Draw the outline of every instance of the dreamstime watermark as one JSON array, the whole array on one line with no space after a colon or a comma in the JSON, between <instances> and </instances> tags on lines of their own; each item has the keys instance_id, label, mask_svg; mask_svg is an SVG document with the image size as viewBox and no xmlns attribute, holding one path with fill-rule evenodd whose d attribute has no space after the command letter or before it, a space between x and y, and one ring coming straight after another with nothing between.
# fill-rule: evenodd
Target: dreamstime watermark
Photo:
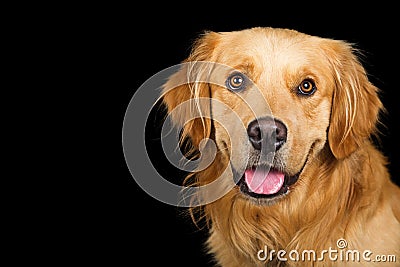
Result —
<instances>
[{"instance_id":1,"label":"dreamstime watermark","mask_svg":"<svg viewBox=\"0 0 400 267\"><path fill-rule=\"evenodd\" d=\"M245 136L247 129L236 112L223 102L213 98L196 96L200 84L204 84L226 88L227 76L238 71L228 66L212 62L205 62L197 61L179 64L163 70L154 75L142 84L134 94L127 108L123 122L122 137L123 151L126 163L133 178L144 191L157 200L172 205L182 207L189 207L198 206L210 203L220 198L229 192L236 184L244 173L247 163L239 159L232 165L232 159L239 158L244 158L249 151L241 151L231 150L230 155L230 161L220 176L207 185L186 187L172 183L162 177L153 165L147 152L145 141L145 128L150 113L156 104L168 92L182 86L186 86L192 97L178 104L173 110L169 110L167 118L163 123L161 137L162 148L169 163L183 171L194 173L204 170L214 161L216 153L216 144L212 139L206 138L200 142L200 157L195 160L189 160L179 151L179 133L185 124L195 119L209 119L221 125L225 130L230 139L230 147L238 147L240 140L231 137L240 133ZM244 104L253 112L255 118L266 116L273 117L268 104L260 90L243 74L242 78L246 80L246 87L252 87L252 99L245 100L239 94L235 95L242 99ZM274 152L267 153L268 148L263 146L261 151L260 160L273 158ZM184 113L186 119L178 124L173 122L174 117L182 118ZM201 106L212 106L213 113L202 110ZM230 125L223 124L227 115L230 119ZM262 111L253 108L261 107ZM251 102L257 100L257 105ZM224 113L218 114L218 110ZM194 202L192 196L196 196ZM168 80L168 87L165 86Z\"/></svg>"},{"instance_id":2,"label":"dreamstime watermark","mask_svg":"<svg viewBox=\"0 0 400 267\"><path fill-rule=\"evenodd\" d=\"M298 250L292 250L288 251L284 250L269 250L267 246L257 252L257 258L261 261L272 261L276 259L283 262L289 261L300 262L321 262L325 261L340 262L387 262L396 263L396 255L376 255L370 250L366 250L360 251L356 249L348 249L348 243L346 239L341 238L337 240L335 248L330 247L320 251L316 251L312 249Z\"/></svg>"}]
</instances>

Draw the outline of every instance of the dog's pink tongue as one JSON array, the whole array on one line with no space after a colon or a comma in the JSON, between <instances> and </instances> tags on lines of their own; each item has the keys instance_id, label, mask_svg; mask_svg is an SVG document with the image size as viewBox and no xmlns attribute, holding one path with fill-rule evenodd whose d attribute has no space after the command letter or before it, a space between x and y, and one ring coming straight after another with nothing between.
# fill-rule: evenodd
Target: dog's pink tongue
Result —
<instances>
[{"instance_id":1,"label":"dog's pink tongue","mask_svg":"<svg viewBox=\"0 0 400 267\"><path fill-rule=\"evenodd\" d=\"M254 170L253 169L249 169L245 171L245 181L249 189L253 192L259 194L273 194L278 192L282 188L284 181L284 173L275 170L271 170L262 168L258 168Z\"/></svg>"}]
</instances>

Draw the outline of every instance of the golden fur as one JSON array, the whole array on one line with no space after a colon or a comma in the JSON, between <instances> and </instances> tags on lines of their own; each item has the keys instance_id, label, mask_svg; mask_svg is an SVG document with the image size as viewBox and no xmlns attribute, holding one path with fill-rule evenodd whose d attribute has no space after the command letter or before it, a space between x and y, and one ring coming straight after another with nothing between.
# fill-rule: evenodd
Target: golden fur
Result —
<instances>
[{"instance_id":1,"label":"golden fur","mask_svg":"<svg viewBox=\"0 0 400 267\"><path fill-rule=\"evenodd\" d=\"M336 241L342 237L348 241L347 249L370 250L375 255L396 255L397 267L400 263L400 190L391 180L386 168L387 160L375 147L369 137L376 134L379 114L384 108L378 97L378 90L369 80L356 55L356 50L348 42L312 36L287 29L253 28L234 32L207 32L199 38L186 62L214 62L226 65L246 74L260 91L269 107L259 100L252 87L241 93L234 93L215 83L183 84L176 87L177 82L200 70L193 67L190 74L184 71L174 74L165 85L163 99L169 112L185 101L193 99L210 98L218 100L237 113L245 127L266 109L287 126L287 143L275 154L285 172L292 175L300 173L298 181L291 186L288 194L269 202L258 201L242 194L236 185L221 198L195 210L194 216L204 215L207 220L210 234L207 245L219 266L267 266L257 258L257 252L265 247L276 250L310 250L321 251L330 247L337 249ZM196 185L204 185L216 179L228 166L233 152L248 151L248 137L237 131L228 129L235 122L225 109L212 107L212 103L196 100L192 106L172 116L172 120L183 129L182 136L190 139L194 151L198 150L203 138L214 139L218 149L216 158L209 167L194 174L188 180ZM331 261L326 257L324 262L301 262L272 260L268 266L316 266L367 265L386 266L381 262L352 262ZM306 77L315 80L317 90L312 96L302 97L292 91ZM246 160L238 155L232 164ZM226 76L222 69L218 75ZM201 70L209 74L213 70ZM210 120L216 116L218 121Z\"/></svg>"}]
</instances>

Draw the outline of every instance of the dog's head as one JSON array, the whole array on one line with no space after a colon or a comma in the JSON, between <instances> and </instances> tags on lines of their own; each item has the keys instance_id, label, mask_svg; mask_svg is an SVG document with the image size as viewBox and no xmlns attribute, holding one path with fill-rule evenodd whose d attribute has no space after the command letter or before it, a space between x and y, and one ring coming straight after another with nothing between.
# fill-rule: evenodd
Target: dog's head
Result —
<instances>
[{"instance_id":1,"label":"dog's head","mask_svg":"<svg viewBox=\"0 0 400 267\"><path fill-rule=\"evenodd\" d=\"M375 131L379 111L382 106L377 94L377 88L369 82L365 71L358 60L353 47L347 42L307 35L293 30L265 28L254 28L246 30L220 33L207 32L196 42L190 55L186 61L187 65L169 79L164 88L163 100L172 116L172 120L181 128L183 137L189 137L194 148L201 149L203 139L210 138L217 144L219 160L225 161L225 166L231 169L233 176L239 175L235 180L236 186L234 191L237 196L260 203L273 204L287 195L301 193L301 186L296 187L299 180L309 179L302 184L312 183L312 176L302 175L319 153L324 153L326 157L340 160L350 155ZM209 183L213 172L209 170L207 177L200 175L199 185ZM208 167L216 169L215 164Z\"/></svg>"}]
</instances>

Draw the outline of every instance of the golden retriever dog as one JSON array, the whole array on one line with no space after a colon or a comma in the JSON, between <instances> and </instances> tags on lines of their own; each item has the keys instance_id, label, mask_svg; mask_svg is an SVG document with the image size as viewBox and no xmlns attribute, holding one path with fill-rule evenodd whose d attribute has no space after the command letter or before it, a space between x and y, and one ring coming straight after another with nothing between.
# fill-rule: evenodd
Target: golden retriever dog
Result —
<instances>
[{"instance_id":1,"label":"golden retriever dog","mask_svg":"<svg viewBox=\"0 0 400 267\"><path fill-rule=\"evenodd\" d=\"M197 192L198 204L190 210L195 220L205 219L209 232L207 247L219 266L400 266L400 189L391 179L387 169L387 159L375 146L373 137L378 135L379 116L385 110L378 96L379 90L369 81L355 46L345 41L313 36L289 29L255 27L231 32L206 32L197 39L188 58L183 63L189 64L169 77L163 87L162 100L172 121L181 132L182 140L189 140L190 148L188 153L198 160L208 150L207 142L215 143L214 159L206 166L190 174L186 180L188 186L197 187L209 185L218 180L212 189Z\"/></svg>"}]
</instances>

